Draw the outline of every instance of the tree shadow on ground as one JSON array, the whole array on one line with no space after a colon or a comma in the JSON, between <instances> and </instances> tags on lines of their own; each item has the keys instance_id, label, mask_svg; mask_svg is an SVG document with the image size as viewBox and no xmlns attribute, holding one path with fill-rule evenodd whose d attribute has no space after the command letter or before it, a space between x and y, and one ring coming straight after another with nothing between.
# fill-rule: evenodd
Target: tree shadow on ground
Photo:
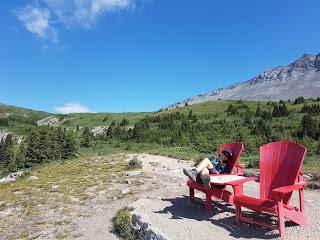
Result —
<instances>
[{"instance_id":1,"label":"tree shadow on ground","mask_svg":"<svg viewBox=\"0 0 320 240\"><path fill-rule=\"evenodd\" d=\"M181 197L164 199L161 201L167 201L172 204L162 210L154 212L156 213L165 214L169 213L172 215L171 219L185 219L183 218L192 219L198 221L206 221L210 222L215 225L223 228L230 232L229 236L236 238L245 238L249 239L253 238L264 239L273 239L278 238L279 235L277 230L271 230L267 228L263 228L257 225L251 224L243 223L238 226L236 222L235 213L235 209L232 205L222 202L218 201L214 201L213 206L213 211L209 212L205 211L205 205L196 203L192 204L189 203L189 198L186 196ZM277 219L269 214L248 212L244 212L245 216L249 217L253 217L261 221L266 221L273 222ZM227 216L222 218L216 218L216 214L217 215L221 213L226 213ZM288 221L286 223L286 227L295 226L294 222Z\"/></svg>"}]
</instances>

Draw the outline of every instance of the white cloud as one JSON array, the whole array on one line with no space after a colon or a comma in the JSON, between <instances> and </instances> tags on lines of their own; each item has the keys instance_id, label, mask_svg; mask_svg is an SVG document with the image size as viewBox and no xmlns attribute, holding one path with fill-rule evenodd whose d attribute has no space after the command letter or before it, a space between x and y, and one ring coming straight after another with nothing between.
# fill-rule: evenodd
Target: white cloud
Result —
<instances>
[{"instance_id":1,"label":"white cloud","mask_svg":"<svg viewBox=\"0 0 320 240\"><path fill-rule=\"evenodd\" d=\"M29 5L27 5L27 6L14 12L17 17L24 25L27 29L29 31L36 35L38 38L55 43L57 42L58 38L57 30L51 26L50 21L50 13L49 9L45 8L40 8Z\"/></svg>"},{"instance_id":2,"label":"white cloud","mask_svg":"<svg viewBox=\"0 0 320 240\"><path fill-rule=\"evenodd\" d=\"M72 113L86 113L93 112L88 108L86 107L76 103L66 103L64 106L60 107L56 107L53 109L57 112L65 114Z\"/></svg>"},{"instance_id":3,"label":"white cloud","mask_svg":"<svg viewBox=\"0 0 320 240\"><path fill-rule=\"evenodd\" d=\"M136 8L136 2L142 0L38 0L33 3L14 11L15 14L19 20L23 22L24 26L32 33L41 39L55 43L58 41L57 27L62 24L69 29L76 25L79 25L86 29L90 29L97 23L99 18L103 15L116 13L133 10Z\"/></svg>"}]
</instances>

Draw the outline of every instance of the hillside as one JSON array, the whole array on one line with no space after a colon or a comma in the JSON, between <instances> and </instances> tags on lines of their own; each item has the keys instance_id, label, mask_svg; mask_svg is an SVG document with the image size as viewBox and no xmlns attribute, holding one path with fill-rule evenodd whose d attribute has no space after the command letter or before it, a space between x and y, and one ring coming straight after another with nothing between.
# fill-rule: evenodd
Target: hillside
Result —
<instances>
[{"instance_id":1,"label":"hillside","mask_svg":"<svg viewBox=\"0 0 320 240\"><path fill-rule=\"evenodd\" d=\"M37 121L44 119L48 117L56 117L59 121L57 125L65 128L72 129L76 129L77 126L81 127L88 126L89 128L93 128L97 126L110 125L112 121L119 122L125 118L129 120L129 124L132 125L137 121L145 116L146 113L143 112L139 113L89 113L67 114L56 114L12 106L6 105L0 103L0 119L6 119L9 121L8 124L0 124L0 131L11 132L17 135L25 135L29 132L31 128L37 125Z\"/></svg>"},{"instance_id":2,"label":"hillside","mask_svg":"<svg viewBox=\"0 0 320 240\"><path fill-rule=\"evenodd\" d=\"M216 100L239 99L248 100L271 101L278 101L281 99L285 100L289 99L293 100L300 96L307 98L315 98L320 97L320 54L316 55L305 54L287 66L281 66L269 69L268 69L259 75L249 80L242 83L238 83L226 88L221 88L217 90L189 98L181 102L176 103L169 106L166 108L171 108L180 107L189 104L189 105L194 104Z\"/></svg>"},{"instance_id":3,"label":"hillside","mask_svg":"<svg viewBox=\"0 0 320 240\"><path fill-rule=\"evenodd\" d=\"M239 141L245 144L246 152L241 159L253 167L257 167L257 158L259 147L267 142L282 140L291 140L305 145L308 149L308 163L306 167L311 171L316 171L319 167L318 159L320 152L320 145L318 141L320 134L320 125L319 121L320 109L320 99L308 100L300 98L295 101L265 102L235 100L219 101L210 102L186 106L165 111L136 113L97 113L71 114L65 115L34 112L28 109L26 113L20 112L18 116L23 116L24 122L10 119L15 113L22 110L7 106L2 108L3 117L0 119L0 123L8 123L8 126L1 126L0 131L10 131L15 135L33 136L22 148L18 149L18 145L14 145L13 150L7 149L7 153L3 152L4 156L11 155L0 167L0 171L3 175L11 169L18 169L22 166L29 167L40 163L62 158L68 158L78 153L89 155L104 154L113 150L125 152L145 152L170 156L185 159L194 159L214 153L220 145L226 142ZM36 127L35 120L54 115L58 120L57 124L61 129L49 129ZM108 126L100 134L92 136L90 132L100 126ZM127 119L124 124L123 119Z\"/></svg>"}]
</instances>

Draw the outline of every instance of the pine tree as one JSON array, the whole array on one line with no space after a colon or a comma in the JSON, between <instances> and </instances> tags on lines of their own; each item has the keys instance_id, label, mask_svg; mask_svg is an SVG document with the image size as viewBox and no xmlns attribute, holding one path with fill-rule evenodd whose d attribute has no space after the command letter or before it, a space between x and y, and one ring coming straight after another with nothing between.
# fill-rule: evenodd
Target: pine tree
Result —
<instances>
[{"instance_id":1,"label":"pine tree","mask_svg":"<svg viewBox=\"0 0 320 240\"><path fill-rule=\"evenodd\" d=\"M1 141L0 148L0 166L1 166L5 169L7 169L11 161L13 161L14 152L13 151L13 138L11 134L6 135L6 139Z\"/></svg>"},{"instance_id":2,"label":"pine tree","mask_svg":"<svg viewBox=\"0 0 320 240\"><path fill-rule=\"evenodd\" d=\"M81 142L81 146L84 147L88 148L92 146L93 135L88 127L85 127L83 132Z\"/></svg>"},{"instance_id":3,"label":"pine tree","mask_svg":"<svg viewBox=\"0 0 320 240\"><path fill-rule=\"evenodd\" d=\"M259 101L258 104L255 114L256 117L261 117L262 113L260 106L260 105Z\"/></svg>"},{"instance_id":4,"label":"pine tree","mask_svg":"<svg viewBox=\"0 0 320 240\"><path fill-rule=\"evenodd\" d=\"M71 132L66 132L65 130L63 145L62 144L61 154L61 158L66 159L73 157L74 157L77 151L77 142L73 133Z\"/></svg>"}]
</instances>

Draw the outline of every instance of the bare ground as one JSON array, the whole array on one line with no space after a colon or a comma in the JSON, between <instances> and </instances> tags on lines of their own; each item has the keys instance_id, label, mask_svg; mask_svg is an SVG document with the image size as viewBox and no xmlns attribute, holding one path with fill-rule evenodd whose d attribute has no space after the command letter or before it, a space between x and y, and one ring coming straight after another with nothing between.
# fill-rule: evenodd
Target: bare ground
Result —
<instances>
[{"instance_id":1,"label":"bare ground","mask_svg":"<svg viewBox=\"0 0 320 240\"><path fill-rule=\"evenodd\" d=\"M23 211L12 208L0 209L0 239L104 239L111 240L119 238L112 232L112 219L115 215L117 210L122 207L130 205L134 206L136 211L153 226L157 228L171 239L230 239L273 239L278 237L277 231L271 231L252 225L244 224L237 226L235 220L235 212L234 207L219 201L214 202L214 211L208 214L202 204L189 205L188 196L188 189L186 185L186 178L181 171L182 167L190 167L193 163L166 157L143 154L138 157L143 163L143 169L132 171L127 176L122 172L113 173L106 181L102 181L99 173L95 178L91 178L92 184L85 188L85 198L81 199L77 196L72 198L68 202L58 201L48 209L43 208L42 214L38 215L38 219L30 218L30 222L24 222L27 218L18 217ZM286 227L286 239L320 239L320 229L319 225L320 215L320 190L306 190L305 195L306 210L310 220L310 224L304 227L296 226L287 220ZM259 191L259 185L254 182L245 184L245 193L257 196ZM109 160L102 158L96 158L96 163L103 162ZM297 202L297 196L293 195L293 200ZM130 159L134 155L128 155L126 159ZM201 193L197 193L198 197L202 197Z\"/></svg>"}]
</instances>

